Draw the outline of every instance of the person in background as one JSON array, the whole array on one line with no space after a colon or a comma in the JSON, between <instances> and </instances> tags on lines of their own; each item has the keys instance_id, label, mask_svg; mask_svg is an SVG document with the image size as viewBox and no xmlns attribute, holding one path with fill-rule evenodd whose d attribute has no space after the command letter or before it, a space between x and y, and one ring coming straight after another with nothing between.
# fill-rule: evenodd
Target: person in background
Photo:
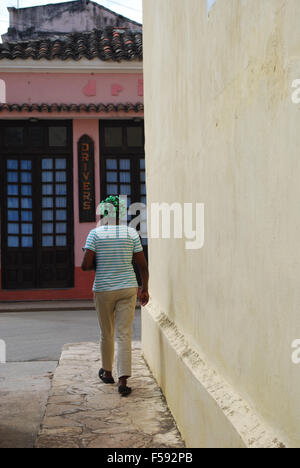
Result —
<instances>
[{"instance_id":1,"label":"person in background","mask_svg":"<svg viewBox=\"0 0 300 468\"><path fill-rule=\"evenodd\" d=\"M125 225L120 225L120 221L127 212L125 202L118 197L111 196L101 203L101 211L107 223L91 231L87 237L82 267L84 271L96 270L95 279L93 288L95 304L98 316L100 328L100 346L102 361L102 367L99 372L100 379L107 384L114 384L112 370L114 358L114 336L116 336L117 348L117 369L119 381L118 390L121 396L128 396L132 390L127 385L127 381L132 373L132 328L135 311L138 289L137 281L132 262L138 267L142 282L140 298L141 305L145 306L149 300L148 284L149 276L148 267L139 236L136 230Z\"/></svg>"}]
</instances>

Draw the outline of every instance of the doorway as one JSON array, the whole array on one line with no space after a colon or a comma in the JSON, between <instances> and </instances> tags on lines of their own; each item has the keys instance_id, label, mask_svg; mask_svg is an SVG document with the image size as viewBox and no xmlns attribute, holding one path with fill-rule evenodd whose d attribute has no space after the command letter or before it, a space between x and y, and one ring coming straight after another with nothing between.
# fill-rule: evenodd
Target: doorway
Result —
<instances>
[{"instance_id":1,"label":"doorway","mask_svg":"<svg viewBox=\"0 0 300 468\"><path fill-rule=\"evenodd\" d=\"M0 121L1 178L1 242L2 288L8 290L49 289L70 288L74 286L73 184L72 121Z\"/></svg>"}]
</instances>

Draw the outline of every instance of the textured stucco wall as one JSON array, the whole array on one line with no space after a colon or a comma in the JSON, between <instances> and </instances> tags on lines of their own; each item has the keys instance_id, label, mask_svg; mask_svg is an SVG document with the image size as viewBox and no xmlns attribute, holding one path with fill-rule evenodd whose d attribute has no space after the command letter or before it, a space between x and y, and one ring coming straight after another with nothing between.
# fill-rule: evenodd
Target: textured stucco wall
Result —
<instances>
[{"instance_id":1,"label":"textured stucco wall","mask_svg":"<svg viewBox=\"0 0 300 468\"><path fill-rule=\"evenodd\" d=\"M187 347L200 355L251 407L266 425L270 426L289 446L300 446L300 367L291 362L291 342L300 336L300 264L299 259L300 201L300 120L299 107L291 102L291 82L300 76L300 31L297 23L300 16L300 2L296 0L217 0L207 15L206 0L144 0L144 37L146 153L148 202L205 202L205 247L198 251L186 251L182 240L150 240L149 245L152 302L149 311L145 311L143 337L146 356L167 395L171 408L188 443L197 445L197 439L188 424L199 434L199 444L221 444L219 434L202 435L205 430L216 429L212 423L204 427L195 420L205 401L197 391L194 382L181 372L182 361L177 365L169 361L164 348L160 321L153 326L155 313L165 314L184 336ZM190 402L195 418L188 418L179 408L185 397L184 388L179 382L183 376L194 389ZM177 375L172 389L168 382L170 366ZM175 347L175 338L168 343L170 348Z\"/></svg>"},{"instance_id":2,"label":"textured stucco wall","mask_svg":"<svg viewBox=\"0 0 300 468\"><path fill-rule=\"evenodd\" d=\"M94 29L101 29L108 26L119 27L124 27L130 29L141 30L142 26L135 22L109 10L94 2L86 1L79 2L75 1L72 2L64 2L57 4L40 5L35 7L22 8L18 9L14 8L9 8L10 18L10 27L7 34L2 35L3 42L33 39L39 37L49 37L49 30L51 35L65 33L90 31Z\"/></svg>"}]
</instances>

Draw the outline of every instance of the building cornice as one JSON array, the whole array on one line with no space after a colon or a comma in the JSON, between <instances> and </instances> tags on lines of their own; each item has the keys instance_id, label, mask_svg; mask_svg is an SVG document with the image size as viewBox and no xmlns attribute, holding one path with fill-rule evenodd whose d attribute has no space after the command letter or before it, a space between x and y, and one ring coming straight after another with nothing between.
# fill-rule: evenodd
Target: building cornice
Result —
<instances>
[{"instance_id":1,"label":"building cornice","mask_svg":"<svg viewBox=\"0 0 300 468\"><path fill-rule=\"evenodd\" d=\"M125 61L120 62L104 61L97 59L90 60L83 57L80 61L68 60L64 61L60 60L50 60L17 59L13 60L3 59L0 62L0 72L21 72L44 73L143 73L143 62L138 60L132 61L131 62Z\"/></svg>"},{"instance_id":2,"label":"building cornice","mask_svg":"<svg viewBox=\"0 0 300 468\"><path fill-rule=\"evenodd\" d=\"M26 103L22 104L18 104L0 103L0 115L2 112L17 113L23 112L28 114L35 113L84 113L93 113L97 114L102 113L115 113L120 112L127 113L131 112L138 113L144 112L144 106L143 102L131 103L123 103L115 104L111 103L85 104L49 104L45 103L39 104L30 104Z\"/></svg>"}]
</instances>

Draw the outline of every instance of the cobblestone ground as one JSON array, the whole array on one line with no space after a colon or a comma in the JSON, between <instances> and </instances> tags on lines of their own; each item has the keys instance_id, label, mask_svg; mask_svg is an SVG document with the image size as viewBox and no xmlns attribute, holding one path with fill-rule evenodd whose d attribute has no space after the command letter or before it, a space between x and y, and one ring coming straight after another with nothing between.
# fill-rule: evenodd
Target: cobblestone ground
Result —
<instances>
[{"instance_id":1,"label":"cobblestone ground","mask_svg":"<svg viewBox=\"0 0 300 468\"><path fill-rule=\"evenodd\" d=\"M133 358L133 369L134 377L129 381L133 391L129 397L123 399L117 392L117 385L105 385L97 378L100 365L99 358L99 345L94 343L82 343L78 344L66 345L63 350L62 356L54 377L52 389L43 423L35 444L36 448L183 448L184 444L160 390L152 376L142 357L139 343L134 343Z\"/></svg>"}]
</instances>

